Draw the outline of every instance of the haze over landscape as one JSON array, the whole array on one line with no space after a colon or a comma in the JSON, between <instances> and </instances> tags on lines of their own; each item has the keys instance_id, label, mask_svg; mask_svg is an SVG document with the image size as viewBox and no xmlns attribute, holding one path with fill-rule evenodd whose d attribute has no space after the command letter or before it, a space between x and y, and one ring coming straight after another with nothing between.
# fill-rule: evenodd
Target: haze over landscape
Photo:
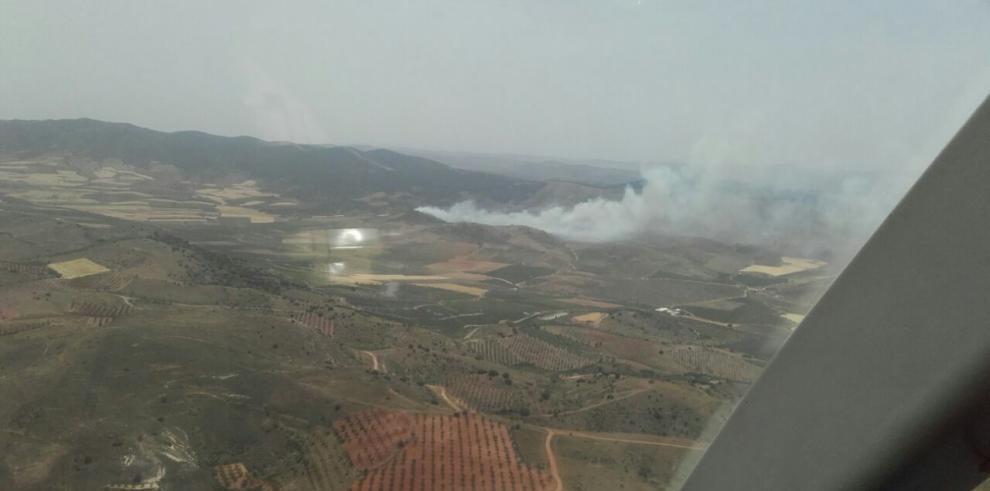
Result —
<instances>
[{"instance_id":1,"label":"haze over landscape","mask_svg":"<svg viewBox=\"0 0 990 491\"><path fill-rule=\"evenodd\" d=\"M986 3L972 0L948 7L925 2L799 4L632 1L469 4L434 0L412 4L365 2L308 3L289 10L262 4L177 2L150 7L123 2L94 3L3 2L0 22L2 117L34 119L85 116L173 130L190 129L303 143L350 143L556 157L530 157L526 160L614 159L648 180L645 194L627 193L624 199L504 214L463 204L452 210L424 208L445 219L528 225L579 239L608 240L643 231L663 231L757 242L798 235L801 247L810 248L809 221L823 223L819 234L856 245L873 229L990 87L990 71L983 48L990 44ZM774 201L757 203L724 185L741 177ZM814 183L819 197L793 199Z\"/></svg>"},{"instance_id":2,"label":"haze over landscape","mask_svg":"<svg viewBox=\"0 0 990 491\"><path fill-rule=\"evenodd\" d=\"M288 6L262 2L0 1L0 429L0 489L225 490L287 491L457 489L549 491L676 489L732 409L853 255L990 88L990 7L976 0L943 5L915 2L747 3L632 0L459 2L308 1Z\"/></svg>"},{"instance_id":3,"label":"haze over landscape","mask_svg":"<svg viewBox=\"0 0 990 491\"><path fill-rule=\"evenodd\" d=\"M305 2L290 8L259 2L171 2L147 6L124 1L27 2L6 0L0 3L0 61L2 65L0 117L32 119L87 117L174 131L190 129L303 143L363 144L581 158L730 165L799 165L852 168L919 168L928 162L990 87L984 46L990 45L986 2L965 0L948 5L930 2L748 2L744 4L642 0L463 2L440 0L413 2Z\"/></svg>"}]
</instances>

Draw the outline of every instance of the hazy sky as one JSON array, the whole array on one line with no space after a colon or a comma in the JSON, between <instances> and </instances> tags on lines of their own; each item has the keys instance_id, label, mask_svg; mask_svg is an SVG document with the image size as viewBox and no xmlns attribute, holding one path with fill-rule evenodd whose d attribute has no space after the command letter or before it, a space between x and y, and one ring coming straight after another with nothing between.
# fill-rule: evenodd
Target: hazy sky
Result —
<instances>
[{"instance_id":1,"label":"hazy sky","mask_svg":"<svg viewBox=\"0 0 990 491\"><path fill-rule=\"evenodd\" d=\"M84 117L128 122L163 130L196 129L225 135L247 134L269 139L321 143L359 143L444 149L659 161L856 166L897 166L927 162L990 89L990 4L987 0L756 2L678 0L480 0L265 2L229 1L0 1L0 118L51 118Z\"/></svg>"}]
</instances>

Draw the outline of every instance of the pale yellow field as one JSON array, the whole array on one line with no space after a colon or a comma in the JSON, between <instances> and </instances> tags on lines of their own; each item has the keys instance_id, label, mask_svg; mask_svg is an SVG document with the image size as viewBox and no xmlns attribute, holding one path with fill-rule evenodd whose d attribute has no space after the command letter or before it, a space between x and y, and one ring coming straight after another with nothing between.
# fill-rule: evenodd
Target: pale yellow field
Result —
<instances>
[{"instance_id":1,"label":"pale yellow field","mask_svg":"<svg viewBox=\"0 0 990 491\"><path fill-rule=\"evenodd\" d=\"M801 323L804 319L806 316L801 314L791 313L784 313L786 314L782 314L782 315L785 319L790 320L796 323Z\"/></svg>"},{"instance_id":2,"label":"pale yellow field","mask_svg":"<svg viewBox=\"0 0 990 491\"><path fill-rule=\"evenodd\" d=\"M576 298L570 298L560 299L561 302L584 306L608 309L622 307L620 305L592 299L582 298L574 297Z\"/></svg>"},{"instance_id":3,"label":"pale yellow field","mask_svg":"<svg viewBox=\"0 0 990 491\"><path fill-rule=\"evenodd\" d=\"M147 193L125 190L100 190L106 196L121 196L121 199L137 199L152 198L152 195Z\"/></svg>"},{"instance_id":4,"label":"pale yellow field","mask_svg":"<svg viewBox=\"0 0 990 491\"><path fill-rule=\"evenodd\" d=\"M487 289L456 284L454 283L412 283L417 286L433 288L469 294L474 296L481 297L487 293Z\"/></svg>"},{"instance_id":5,"label":"pale yellow field","mask_svg":"<svg viewBox=\"0 0 990 491\"><path fill-rule=\"evenodd\" d=\"M508 265L509 264L490 261L472 259L462 256L458 256L446 261L430 264L425 268L435 272L453 272L458 271L463 272L486 273Z\"/></svg>"},{"instance_id":6,"label":"pale yellow field","mask_svg":"<svg viewBox=\"0 0 990 491\"><path fill-rule=\"evenodd\" d=\"M0 177L7 181L16 181L27 185L49 187L64 187L77 186L84 183L88 180L74 171L68 170L58 170L55 172L31 172L33 168L22 171L9 167L5 167L0 173Z\"/></svg>"},{"instance_id":7,"label":"pale yellow field","mask_svg":"<svg viewBox=\"0 0 990 491\"><path fill-rule=\"evenodd\" d=\"M207 186L196 190L197 194L215 203L220 217L248 217L251 223L272 223L276 220L274 215L249 207L265 203L261 200L252 200L240 206L227 205L228 200L265 197L277 197L277 194L264 192L259 190L254 180L249 180L226 187Z\"/></svg>"},{"instance_id":8,"label":"pale yellow field","mask_svg":"<svg viewBox=\"0 0 990 491\"><path fill-rule=\"evenodd\" d=\"M23 161L16 164L0 165L0 183L17 183L21 186L10 191L9 195L41 205L53 205L130 220L203 220L212 212L182 206L182 202L176 201L156 200L148 193L132 191L130 187L133 183L154 179L149 176L121 168L104 166L94 171L91 177L84 177L74 170L58 169L51 173L52 168L58 166L57 162L39 161ZM92 198L96 193L105 200L112 199L114 201L102 202ZM166 206L155 206L155 201Z\"/></svg>"},{"instance_id":9,"label":"pale yellow field","mask_svg":"<svg viewBox=\"0 0 990 491\"><path fill-rule=\"evenodd\" d=\"M486 275L477 273L461 272L454 272L444 273L451 279L466 282L482 282L491 280L491 277Z\"/></svg>"},{"instance_id":10,"label":"pale yellow field","mask_svg":"<svg viewBox=\"0 0 990 491\"><path fill-rule=\"evenodd\" d=\"M70 205L78 203L86 204L91 203L99 203L95 200L82 197L83 192L73 189L55 187L50 189L32 189L20 190L9 193L9 195L22 199L40 204L57 205ZM3 180L2 174L0 180Z\"/></svg>"},{"instance_id":11,"label":"pale yellow field","mask_svg":"<svg viewBox=\"0 0 990 491\"><path fill-rule=\"evenodd\" d=\"M118 181L116 180L130 181L153 180L152 177L142 174L133 171L106 166L104 166L94 172L94 175L100 180L109 180Z\"/></svg>"},{"instance_id":12,"label":"pale yellow field","mask_svg":"<svg viewBox=\"0 0 990 491\"><path fill-rule=\"evenodd\" d=\"M597 325L605 318L607 314L600 312L594 312L585 314L581 315L575 316L571 319L576 322Z\"/></svg>"},{"instance_id":13,"label":"pale yellow field","mask_svg":"<svg viewBox=\"0 0 990 491\"><path fill-rule=\"evenodd\" d=\"M39 205L57 206L129 220L144 221L202 221L219 216L248 218L253 223L273 223L276 216L250 207L264 203L263 199L279 195L258 190L257 182L250 180L224 187L204 186L195 191L201 200L182 201L157 197L148 193L133 191L131 186L138 182L152 180L152 177L130 170L121 164L103 165L85 176L73 169L60 168L61 162L41 160L27 160L0 163L0 187L11 184L15 185L3 190L10 196L26 200ZM228 205L226 200L261 198L239 206Z\"/></svg>"},{"instance_id":14,"label":"pale yellow field","mask_svg":"<svg viewBox=\"0 0 990 491\"><path fill-rule=\"evenodd\" d=\"M225 187L217 187L209 186L198 189L196 192L204 197L223 204L230 200L258 197L277 197L277 194L269 193L260 191L257 187L257 183L253 180L248 180L240 183Z\"/></svg>"},{"instance_id":15,"label":"pale yellow field","mask_svg":"<svg viewBox=\"0 0 990 491\"><path fill-rule=\"evenodd\" d=\"M250 180L225 187L205 186L195 191L201 200L182 201L156 197L148 193L132 191L131 185L154 178L117 166L105 165L84 176L73 170L59 169L56 161L19 161L0 164L0 184L13 183L19 186L9 191L9 195L41 205L54 205L123 219L139 221L203 221L219 216L248 218L251 223L273 223L276 216L253 208L248 204L238 206L228 205L227 200L277 197L277 195L259 190L255 181ZM263 204L262 198L248 202L254 205Z\"/></svg>"},{"instance_id":16,"label":"pale yellow field","mask_svg":"<svg viewBox=\"0 0 990 491\"><path fill-rule=\"evenodd\" d=\"M106 272L111 270L86 258L80 258L72 260L48 264L49 268L57 272L62 278L69 279L77 278Z\"/></svg>"},{"instance_id":17,"label":"pale yellow field","mask_svg":"<svg viewBox=\"0 0 990 491\"><path fill-rule=\"evenodd\" d=\"M789 257L783 257L781 266L773 266L754 264L740 270L740 272L760 273L772 276L780 276L819 268L827 264L826 262L812 259Z\"/></svg>"},{"instance_id":18,"label":"pale yellow field","mask_svg":"<svg viewBox=\"0 0 990 491\"><path fill-rule=\"evenodd\" d=\"M261 211L250 208L237 206L218 205L217 208L219 211L221 217L248 217L252 223L273 223L275 220L275 216Z\"/></svg>"},{"instance_id":19,"label":"pale yellow field","mask_svg":"<svg viewBox=\"0 0 990 491\"><path fill-rule=\"evenodd\" d=\"M104 204L70 204L65 206L75 209L123 219L143 221L154 220L177 220L200 221L205 220L208 216L201 210L170 208L157 208L151 207L144 203L129 203L119 202Z\"/></svg>"},{"instance_id":20,"label":"pale yellow field","mask_svg":"<svg viewBox=\"0 0 990 491\"><path fill-rule=\"evenodd\" d=\"M412 275L390 274L370 274L358 273L355 274L336 276L332 279L337 282L359 284L369 284L373 285L391 282L415 282L436 281L447 280L448 278L444 276L428 275Z\"/></svg>"},{"instance_id":21,"label":"pale yellow field","mask_svg":"<svg viewBox=\"0 0 990 491\"><path fill-rule=\"evenodd\" d=\"M136 180L153 180L153 178L149 176L132 171L128 170L120 169L116 169L116 175L123 178L127 179Z\"/></svg>"}]
</instances>

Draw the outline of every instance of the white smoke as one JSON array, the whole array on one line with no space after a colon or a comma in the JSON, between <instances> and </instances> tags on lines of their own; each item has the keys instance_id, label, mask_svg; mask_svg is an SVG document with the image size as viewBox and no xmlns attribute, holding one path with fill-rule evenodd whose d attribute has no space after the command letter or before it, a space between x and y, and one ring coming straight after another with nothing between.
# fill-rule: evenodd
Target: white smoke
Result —
<instances>
[{"instance_id":1,"label":"white smoke","mask_svg":"<svg viewBox=\"0 0 990 491\"><path fill-rule=\"evenodd\" d=\"M838 176L815 171L783 168L748 169L744 172L708 166L658 167L642 173L645 184L639 192L627 187L621 200L594 199L571 207L550 206L537 210L507 212L481 209L469 200L447 208L419 207L419 211L449 222L471 222L492 225L522 225L540 229L569 240L598 242L622 240L644 233L660 233L709 238L728 242L767 245L780 249L808 253L835 252L857 248L879 224L916 175L865 174Z\"/></svg>"},{"instance_id":2,"label":"white smoke","mask_svg":"<svg viewBox=\"0 0 990 491\"><path fill-rule=\"evenodd\" d=\"M647 209L644 205L644 195L627 189L622 200L614 201L599 198L570 207L554 206L535 211L501 212L479 209L473 201L466 201L455 204L448 209L433 207L421 207L416 210L449 222L471 222L492 225L522 225L540 229L570 239L585 241L605 241L632 235L642 226Z\"/></svg>"}]
</instances>

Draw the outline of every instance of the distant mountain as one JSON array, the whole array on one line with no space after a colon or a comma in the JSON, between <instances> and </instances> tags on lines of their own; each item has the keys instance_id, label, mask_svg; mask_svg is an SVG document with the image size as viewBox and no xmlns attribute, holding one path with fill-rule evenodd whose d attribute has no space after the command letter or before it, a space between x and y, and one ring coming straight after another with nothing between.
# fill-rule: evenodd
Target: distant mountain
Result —
<instances>
[{"instance_id":1,"label":"distant mountain","mask_svg":"<svg viewBox=\"0 0 990 491\"><path fill-rule=\"evenodd\" d=\"M382 149L363 151L354 148L269 142L249 137L224 137L193 131L168 133L143 128L129 124L104 122L88 119L69 120L0 120L0 157L16 157L59 156L97 160L118 159L137 168L163 164L173 165L191 179L213 180L235 175L263 180L267 184L309 199L351 199L376 193L401 194L415 201L442 205L469 198L484 202L504 203L524 200L542 187L542 183L516 178L454 168L432 160Z\"/></svg>"},{"instance_id":2,"label":"distant mountain","mask_svg":"<svg viewBox=\"0 0 990 491\"><path fill-rule=\"evenodd\" d=\"M545 181L560 181L598 187L614 187L636 182L640 180L640 164L635 162L592 160L549 159L545 157L527 156L508 154L493 154L466 152L441 151L401 148L402 152L438 161L460 169L485 172L523 179Z\"/></svg>"}]
</instances>

